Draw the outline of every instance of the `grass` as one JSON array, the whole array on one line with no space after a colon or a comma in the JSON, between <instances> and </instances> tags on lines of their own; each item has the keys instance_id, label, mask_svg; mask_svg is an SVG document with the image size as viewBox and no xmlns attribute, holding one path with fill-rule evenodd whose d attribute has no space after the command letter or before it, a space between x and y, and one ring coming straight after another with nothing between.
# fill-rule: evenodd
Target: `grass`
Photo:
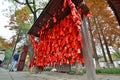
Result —
<instances>
[{"instance_id":1,"label":"grass","mask_svg":"<svg viewBox=\"0 0 120 80\"><path fill-rule=\"evenodd\" d=\"M10 69L9 68L7 65L3 65L2 68L6 69Z\"/></svg>"},{"instance_id":2,"label":"grass","mask_svg":"<svg viewBox=\"0 0 120 80\"><path fill-rule=\"evenodd\" d=\"M99 74L120 74L120 68L107 68L103 69L96 69L96 73ZM72 68L70 72L70 74L74 75L75 73L76 75L76 69L74 68ZM86 72L86 69L83 69L83 74L87 73Z\"/></svg>"},{"instance_id":3,"label":"grass","mask_svg":"<svg viewBox=\"0 0 120 80\"><path fill-rule=\"evenodd\" d=\"M110 74L120 74L120 68L107 68L105 69L96 69L96 73L104 73L107 74L105 73Z\"/></svg>"}]
</instances>

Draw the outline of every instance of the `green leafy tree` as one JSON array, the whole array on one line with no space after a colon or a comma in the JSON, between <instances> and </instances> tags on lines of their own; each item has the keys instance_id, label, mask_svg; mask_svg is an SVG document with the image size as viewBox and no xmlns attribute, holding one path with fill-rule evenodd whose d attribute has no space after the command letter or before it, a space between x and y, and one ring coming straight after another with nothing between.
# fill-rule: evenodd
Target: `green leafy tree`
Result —
<instances>
[{"instance_id":1,"label":"green leafy tree","mask_svg":"<svg viewBox=\"0 0 120 80\"><path fill-rule=\"evenodd\" d=\"M114 49L114 51L112 55L114 61L115 60L120 60L120 49L118 48L116 49Z\"/></svg>"},{"instance_id":2,"label":"green leafy tree","mask_svg":"<svg viewBox=\"0 0 120 80\"><path fill-rule=\"evenodd\" d=\"M13 48L12 47L8 49L7 48L5 52L5 56L4 65L8 66L7 65L11 57Z\"/></svg>"},{"instance_id":3,"label":"green leafy tree","mask_svg":"<svg viewBox=\"0 0 120 80\"><path fill-rule=\"evenodd\" d=\"M10 29L11 30L15 30L16 32L16 36L15 34L12 38L12 41L15 41L13 42L14 44L14 48L12 54L13 55L16 49L16 47L20 47L24 45L25 44L29 46L29 52L27 52L31 55L29 56L32 56L33 52L31 48L32 48L31 44L29 40L29 35L27 34L32 25L35 21L40 13L43 9L47 2L46 2L43 0L39 1L33 0L25 0L21 2L21 0L13 0L15 1L11 0L6 0L14 4L15 5L14 8L10 9L11 10L15 13L11 14L10 23L8 26ZM11 63L11 60L10 61Z\"/></svg>"},{"instance_id":4,"label":"green leafy tree","mask_svg":"<svg viewBox=\"0 0 120 80\"><path fill-rule=\"evenodd\" d=\"M29 43L28 37L29 37L27 33L31 26L31 22L32 18L30 15L31 13L27 6L25 6L20 9L16 10L14 14L12 14L10 20L10 24L7 26L11 29L9 30L15 30L16 32L16 36L15 34L12 38L14 42L13 41L14 45L14 46L11 58L9 63L10 63L13 55L16 49L16 47L20 47L24 45L25 43L26 45L28 41ZM20 44L19 46L17 45Z\"/></svg>"}]
</instances>

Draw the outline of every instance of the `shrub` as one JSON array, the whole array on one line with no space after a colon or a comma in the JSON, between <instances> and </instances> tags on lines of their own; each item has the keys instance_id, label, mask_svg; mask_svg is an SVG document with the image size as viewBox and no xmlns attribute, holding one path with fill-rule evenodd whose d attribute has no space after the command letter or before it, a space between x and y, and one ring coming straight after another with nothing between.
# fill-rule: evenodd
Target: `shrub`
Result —
<instances>
[{"instance_id":1,"label":"shrub","mask_svg":"<svg viewBox=\"0 0 120 80\"><path fill-rule=\"evenodd\" d=\"M99 74L120 74L120 68L107 68L103 69L96 69L96 73ZM70 72L70 74L76 74L76 69L74 68L72 68ZM87 73L86 72L86 69L83 69L83 74Z\"/></svg>"},{"instance_id":2,"label":"shrub","mask_svg":"<svg viewBox=\"0 0 120 80\"><path fill-rule=\"evenodd\" d=\"M76 74L76 68L72 68L70 72L68 73L72 75Z\"/></svg>"},{"instance_id":3,"label":"shrub","mask_svg":"<svg viewBox=\"0 0 120 80\"><path fill-rule=\"evenodd\" d=\"M54 68L48 66L46 68L45 66L45 71L50 71Z\"/></svg>"},{"instance_id":4,"label":"shrub","mask_svg":"<svg viewBox=\"0 0 120 80\"><path fill-rule=\"evenodd\" d=\"M120 74L120 68L106 68L104 69L96 69L96 73L100 73L113 74Z\"/></svg>"}]
</instances>

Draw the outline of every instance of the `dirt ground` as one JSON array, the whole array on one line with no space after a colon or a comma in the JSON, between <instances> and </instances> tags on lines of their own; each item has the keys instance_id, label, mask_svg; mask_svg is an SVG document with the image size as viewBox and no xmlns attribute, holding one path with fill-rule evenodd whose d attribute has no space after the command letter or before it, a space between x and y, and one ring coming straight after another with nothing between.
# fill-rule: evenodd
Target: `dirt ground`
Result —
<instances>
[{"instance_id":1,"label":"dirt ground","mask_svg":"<svg viewBox=\"0 0 120 80\"><path fill-rule=\"evenodd\" d=\"M38 78L38 80L86 80L90 80L88 79L87 78L85 74L83 75L72 75L65 73L51 72L43 72L40 74L32 74L31 76ZM98 74L96 75L97 79L98 80L120 80L120 74L118 75L102 74Z\"/></svg>"},{"instance_id":2,"label":"dirt ground","mask_svg":"<svg viewBox=\"0 0 120 80\"><path fill-rule=\"evenodd\" d=\"M7 70L0 68L0 80L90 80L88 79L87 78L85 74L83 75L72 75L65 73L53 72L49 71L45 71L37 74L31 73L28 71L21 71L9 72L9 70ZM120 80L120 74L118 75L103 74L99 74L99 76L97 73L97 80Z\"/></svg>"}]
</instances>

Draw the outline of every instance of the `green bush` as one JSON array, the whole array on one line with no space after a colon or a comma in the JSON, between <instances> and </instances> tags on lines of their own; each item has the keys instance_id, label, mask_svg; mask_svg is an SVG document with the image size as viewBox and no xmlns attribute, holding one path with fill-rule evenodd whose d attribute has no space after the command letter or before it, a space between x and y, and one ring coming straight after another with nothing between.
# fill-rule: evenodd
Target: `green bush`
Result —
<instances>
[{"instance_id":1,"label":"green bush","mask_svg":"<svg viewBox=\"0 0 120 80\"><path fill-rule=\"evenodd\" d=\"M99 74L120 74L120 68L107 68L103 69L96 69L96 73ZM76 69L74 68L72 68L70 72L70 74L76 74ZM86 69L83 69L83 74L87 73L86 72Z\"/></svg>"},{"instance_id":2,"label":"green bush","mask_svg":"<svg viewBox=\"0 0 120 80\"><path fill-rule=\"evenodd\" d=\"M70 72L68 73L72 75L76 74L76 68L72 68Z\"/></svg>"},{"instance_id":3,"label":"green bush","mask_svg":"<svg viewBox=\"0 0 120 80\"><path fill-rule=\"evenodd\" d=\"M76 68L72 68L70 72L68 73L71 74L73 75L76 74ZM82 70L83 74L86 73L86 69L84 69Z\"/></svg>"},{"instance_id":4,"label":"green bush","mask_svg":"<svg viewBox=\"0 0 120 80\"><path fill-rule=\"evenodd\" d=\"M104 69L96 69L96 73L100 73L113 74L120 74L120 68L106 68Z\"/></svg>"},{"instance_id":5,"label":"green bush","mask_svg":"<svg viewBox=\"0 0 120 80\"><path fill-rule=\"evenodd\" d=\"M86 69L84 68L83 70L83 74L85 74L86 73Z\"/></svg>"},{"instance_id":6,"label":"green bush","mask_svg":"<svg viewBox=\"0 0 120 80\"><path fill-rule=\"evenodd\" d=\"M9 69L7 65L3 65L2 68L7 69Z\"/></svg>"},{"instance_id":7,"label":"green bush","mask_svg":"<svg viewBox=\"0 0 120 80\"><path fill-rule=\"evenodd\" d=\"M45 71L50 71L54 68L48 66L46 68L45 66Z\"/></svg>"},{"instance_id":8,"label":"green bush","mask_svg":"<svg viewBox=\"0 0 120 80\"><path fill-rule=\"evenodd\" d=\"M12 55L12 48L10 48L6 50L5 56L4 65L8 65L8 63Z\"/></svg>"}]
</instances>

